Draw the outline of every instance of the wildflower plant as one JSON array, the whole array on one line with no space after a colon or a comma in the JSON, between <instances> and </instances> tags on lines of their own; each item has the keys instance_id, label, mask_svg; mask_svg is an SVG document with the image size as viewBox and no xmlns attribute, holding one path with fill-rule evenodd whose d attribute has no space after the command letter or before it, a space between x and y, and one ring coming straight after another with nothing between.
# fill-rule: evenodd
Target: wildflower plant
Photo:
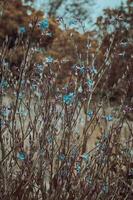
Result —
<instances>
[{"instance_id":1,"label":"wildflower plant","mask_svg":"<svg viewBox=\"0 0 133 200\"><path fill-rule=\"evenodd\" d=\"M33 55L39 47L33 48L30 38L27 35L27 42L23 42L23 38L19 35L18 41L21 41L24 49L23 62L17 65L20 71L17 81L13 78L11 70L3 67L4 60L10 51L6 42L2 45L0 50L2 70L2 79L8 82L1 82L2 92L2 97L0 121L0 168L1 172L0 179L0 198L5 200L12 199L38 200L41 199L51 200L60 199L68 200L73 199L89 199L93 200L100 199L130 199L132 192L131 183L127 176L128 169L131 178L133 168L128 166L132 164L131 152L128 156L124 149L128 149L130 153L133 141L131 124L125 118L123 111L123 104L117 112L119 117L115 120L111 111L107 113L105 109L108 109L105 97L100 98L96 101L96 94L98 90L102 91L104 84L100 87L98 87L104 76L108 74L110 68L106 62L110 58L114 57L113 49L114 47L114 35L111 35L109 47L105 53L105 63L97 67L93 67L97 58L97 54L100 44L96 50L95 55L88 65L88 57L82 66L82 59L79 60L80 56L77 53L77 63L71 67L71 73L65 89L62 85L60 88L56 82L57 76L53 70L54 64L54 59L50 56L46 57L46 62L36 65L32 68L30 76L26 76L32 64ZM40 29L45 32L49 27L49 19L45 19L39 23ZM122 129L125 124L128 128L128 137L122 141ZM72 78L74 79L73 88L71 84ZM77 76L72 72L77 70ZM60 69L61 62L59 62L59 68ZM22 28L21 33L25 31ZM32 30L34 33L34 25Z\"/></svg>"},{"instance_id":2,"label":"wildflower plant","mask_svg":"<svg viewBox=\"0 0 133 200\"><path fill-rule=\"evenodd\" d=\"M26 28L22 26L18 28L20 29L17 31L21 34L27 33L26 32Z\"/></svg>"},{"instance_id":3,"label":"wildflower plant","mask_svg":"<svg viewBox=\"0 0 133 200\"><path fill-rule=\"evenodd\" d=\"M42 20L39 24L41 30L44 31L48 29L49 27L49 23L48 19L43 19L45 20Z\"/></svg>"}]
</instances>

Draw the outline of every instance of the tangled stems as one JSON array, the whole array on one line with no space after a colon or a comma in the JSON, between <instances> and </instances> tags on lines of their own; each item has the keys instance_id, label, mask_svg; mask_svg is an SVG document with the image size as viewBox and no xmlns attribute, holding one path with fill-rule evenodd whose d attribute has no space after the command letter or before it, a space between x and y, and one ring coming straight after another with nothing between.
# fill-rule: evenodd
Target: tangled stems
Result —
<instances>
[{"instance_id":1,"label":"tangled stems","mask_svg":"<svg viewBox=\"0 0 133 200\"><path fill-rule=\"evenodd\" d=\"M103 76L109 69L105 62L113 55L113 47L114 37L113 37L104 62L98 69L91 66L80 66L81 70L75 65L76 76L73 89L69 81L66 87L59 88L55 81L56 77L52 70L54 65L54 61L50 56L42 65L41 71L39 79L35 76L35 72L33 68L33 76L27 78L26 72L32 59L30 53L35 53L29 38L28 44L25 48L24 59L20 67L20 75L16 84L14 80L14 88L10 84L11 73L8 78L6 75L11 69L4 68L4 60L8 52L8 47L4 47L4 51L2 55L3 76L3 80L7 80L9 87L3 87L3 100L2 105L4 108L4 99L8 98L8 102L11 106L9 112L5 109L1 116L3 123L1 127L0 141L1 155L0 168L1 172L0 179L0 198L6 200L24 199L29 200L45 199L50 200L62 199L69 200L92 199L90 200L103 199L131 199L132 195L132 150L132 124L126 119L122 109L115 110L114 108L108 108L104 97L97 101L94 99L94 93ZM127 127L127 136L123 139L123 126ZM47 28L48 24L41 24L46 26L41 28ZM17 96L12 95L12 99L10 99L11 92ZM82 90L78 90L81 85ZM93 59L92 63L95 64Z\"/></svg>"}]
</instances>

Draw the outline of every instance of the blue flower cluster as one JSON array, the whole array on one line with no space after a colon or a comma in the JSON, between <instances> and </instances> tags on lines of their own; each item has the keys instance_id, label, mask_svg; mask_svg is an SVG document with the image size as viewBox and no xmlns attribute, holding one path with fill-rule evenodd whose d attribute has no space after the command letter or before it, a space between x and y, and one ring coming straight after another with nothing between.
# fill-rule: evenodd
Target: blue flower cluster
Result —
<instances>
[{"instance_id":1,"label":"blue flower cluster","mask_svg":"<svg viewBox=\"0 0 133 200\"><path fill-rule=\"evenodd\" d=\"M26 158L26 153L22 151L18 153L17 158L20 160L25 160Z\"/></svg>"},{"instance_id":2,"label":"blue flower cluster","mask_svg":"<svg viewBox=\"0 0 133 200\"><path fill-rule=\"evenodd\" d=\"M89 154L87 153L85 153L82 155L81 156L84 161L88 161L89 159Z\"/></svg>"},{"instance_id":3,"label":"blue flower cluster","mask_svg":"<svg viewBox=\"0 0 133 200\"><path fill-rule=\"evenodd\" d=\"M113 116L111 115L106 115L105 117L106 121L113 121Z\"/></svg>"},{"instance_id":4,"label":"blue flower cluster","mask_svg":"<svg viewBox=\"0 0 133 200\"><path fill-rule=\"evenodd\" d=\"M80 173L81 169L81 167L79 163L77 163L76 166L76 170L78 174Z\"/></svg>"},{"instance_id":5,"label":"blue flower cluster","mask_svg":"<svg viewBox=\"0 0 133 200\"><path fill-rule=\"evenodd\" d=\"M47 140L50 145L53 141L53 137L52 136L49 136L48 135Z\"/></svg>"},{"instance_id":6,"label":"blue flower cluster","mask_svg":"<svg viewBox=\"0 0 133 200\"><path fill-rule=\"evenodd\" d=\"M65 159L65 155L64 154L60 154L59 156L59 160L64 161Z\"/></svg>"},{"instance_id":7,"label":"blue flower cluster","mask_svg":"<svg viewBox=\"0 0 133 200\"><path fill-rule=\"evenodd\" d=\"M88 86L91 88L93 87L94 83L94 81L90 79L87 81Z\"/></svg>"},{"instance_id":8,"label":"blue flower cluster","mask_svg":"<svg viewBox=\"0 0 133 200\"><path fill-rule=\"evenodd\" d=\"M92 177L87 176L85 179L87 183L91 185L92 183Z\"/></svg>"},{"instance_id":9,"label":"blue flower cluster","mask_svg":"<svg viewBox=\"0 0 133 200\"><path fill-rule=\"evenodd\" d=\"M76 64L72 66L72 69L76 71L74 72L77 72L77 69L82 75L84 73L86 68L85 67L84 65L79 66L79 65Z\"/></svg>"},{"instance_id":10,"label":"blue flower cluster","mask_svg":"<svg viewBox=\"0 0 133 200\"><path fill-rule=\"evenodd\" d=\"M26 32L26 28L22 26L23 27L19 27L19 32L20 34L24 34Z\"/></svg>"},{"instance_id":11,"label":"blue flower cluster","mask_svg":"<svg viewBox=\"0 0 133 200\"><path fill-rule=\"evenodd\" d=\"M9 85L7 81L6 80L2 80L0 83L0 88L1 88L5 89L9 87Z\"/></svg>"},{"instance_id":12,"label":"blue flower cluster","mask_svg":"<svg viewBox=\"0 0 133 200\"><path fill-rule=\"evenodd\" d=\"M43 72L43 67L45 67L41 64L37 64L37 66L36 67L38 72L41 73Z\"/></svg>"},{"instance_id":13,"label":"blue flower cluster","mask_svg":"<svg viewBox=\"0 0 133 200\"><path fill-rule=\"evenodd\" d=\"M6 107L6 108L1 109L1 113L4 117L8 117L11 111L10 107Z\"/></svg>"},{"instance_id":14,"label":"blue flower cluster","mask_svg":"<svg viewBox=\"0 0 133 200\"><path fill-rule=\"evenodd\" d=\"M68 94L63 96L63 100L65 104L69 104L72 103L73 100L75 95L74 96L74 92L73 94L72 92Z\"/></svg>"},{"instance_id":15,"label":"blue flower cluster","mask_svg":"<svg viewBox=\"0 0 133 200\"><path fill-rule=\"evenodd\" d=\"M91 119L93 116L93 111L91 110L87 112L87 117L88 115Z\"/></svg>"},{"instance_id":16,"label":"blue flower cluster","mask_svg":"<svg viewBox=\"0 0 133 200\"><path fill-rule=\"evenodd\" d=\"M45 19L41 21L40 24L40 28L43 32L44 31L49 28L49 23L48 19Z\"/></svg>"},{"instance_id":17,"label":"blue flower cluster","mask_svg":"<svg viewBox=\"0 0 133 200\"><path fill-rule=\"evenodd\" d=\"M53 57L49 56L46 58L46 62L48 63L52 63L54 61Z\"/></svg>"},{"instance_id":18,"label":"blue flower cluster","mask_svg":"<svg viewBox=\"0 0 133 200\"><path fill-rule=\"evenodd\" d=\"M18 114L23 117L26 117L28 113L27 111L22 108L21 108L15 113Z\"/></svg>"},{"instance_id":19,"label":"blue flower cluster","mask_svg":"<svg viewBox=\"0 0 133 200\"><path fill-rule=\"evenodd\" d=\"M104 193L108 193L109 192L109 188L107 183L105 183L102 188L102 190Z\"/></svg>"}]
</instances>

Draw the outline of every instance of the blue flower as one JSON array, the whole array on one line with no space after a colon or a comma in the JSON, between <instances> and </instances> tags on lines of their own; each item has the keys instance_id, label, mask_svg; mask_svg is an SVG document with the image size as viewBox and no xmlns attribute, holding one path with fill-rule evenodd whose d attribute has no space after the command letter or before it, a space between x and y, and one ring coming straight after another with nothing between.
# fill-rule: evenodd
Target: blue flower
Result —
<instances>
[{"instance_id":1,"label":"blue flower","mask_svg":"<svg viewBox=\"0 0 133 200\"><path fill-rule=\"evenodd\" d=\"M82 117L78 120L82 123L84 123L84 119Z\"/></svg>"},{"instance_id":2,"label":"blue flower","mask_svg":"<svg viewBox=\"0 0 133 200\"><path fill-rule=\"evenodd\" d=\"M0 83L0 88L5 88L5 89L9 87L9 85L7 81L6 80L2 80Z\"/></svg>"},{"instance_id":3,"label":"blue flower","mask_svg":"<svg viewBox=\"0 0 133 200\"><path fill-rule=\"evenodd\" d=\"M26 112L23 108L20 108L16 113L20 115L21 116L26 117L28 113L27 114L27 110Z\"/></svg>"},{"instance_id":4,"label":"blue flower","mask_svg":"<svg viewBox=\"0 0 133 200\"><path fill-rule=\"evenodd\" d=\"M47 140L49 144L52 143L53 139L53 137L52 136L48 136L47 139Z\"/></svg>"},{"instance_id":5,"label":"blue flower","mask_svg":"<svg viewBox=\"0 0 133 200\"><path fill-rule=\"evenodd\" d=\"M75 65L72 66L72 69L76 70L75 71L79 70L81 74L82 73L85 71L85 67L82 65L80 66L75 64Z\"/></svg>"},{"instance_id":6,"label":"blue flower","mask_svg":"<svg viewBox=\"0 0 133 200\"><path fill-rule=\"evenodd\" d=\"M23 33L22 34L26 32L26 28L24 27L19 27L19 33Z\"/></svg>"},{"instance_id":7,"label":"blue flower","mask_svg":"<svg viewBox=\"0 0 133 200\"><path fill-rule=\"evenodd\" d=\"M80 173L81 169L81 167L79 163L76 165L76 170L78 174Z\"/></svg>"},{"instance_id":8,"label":"blue flower","mask_svg":"<svg viewBox=\"0 0 133 200\"><path fill-rule=\"evenodd\" d=\"M98 73L96 68L93 66L90 70L91 73L96 74Z\"/></svg>"},{"instance_id":9,"label":"blue flower","mask_svg":"<svg viewBox=\"0 0 133 200\"><path fill-rule=\"evenodd\" d=\"M85 71L85 67L83 66L81 66L80 69L80 73L83 73Z\"/></svg>"},{"instance_id":10,"label":"blue flower","mask_svg":"<svg viewBox=\"0 0 133 200\"><path fill-rule=\"evenodd\" d=\"M64 103L68 104L72 103L74 97L74 93L70 93L66 95L64 95L63 99Z\"/></svg>"},{"instance_id":11,"label":"blue flower","mask_svg":"<svg viewBox=\"0 0 133 200\"><path fill-rule=\"evenodd\" d=\"M49 23L48 19L45 19L41 21L40 24L40 29L43 31L47 29L48 29L49 25Z\"/></svg>"},{"instance_id":12,"label":"blue flower","mask_svg":"<svg viewBox=\"0 0 133 200\"><path fill-rule=\"evenodd\" d=\"M91 89L94 84L94 81L90 79L87 81L88 86L89 86Z\"/></svg>"},{"instance_id":13,"label":"blue flower","mask_svg":"<svg viewBox=\"0 0 133 200\"><path fill-rule=\"evenodd\" d=\"M109 192L109 188L107 184L108 183L105 183L102 188L102 190L104 193L108 193Z\"/></svg>"},{"instance_id":14,"label":"blue flower","mask_svg":"<svg viewBox=\"0 0 133 200\"><path fill-rule=\"evenodd\" d=\"M85 153L82 155L81 156L84 161L88 161L89 157L89 154L87 153Z\"/></svg>"},{"instance_id":15,"label":"blue flower","mask_svg":"<svg viewBox=\"0 0 133 200\"><path fill-rule=\"evenodd\" d=\"M15 97L16 95L18 99L22 100L24 97L24 93L20 92L19 94L15 94Z\"/></svg>"},{"instance_id":16,"label":"blue flower","mask_svg":"<svg viewBox=\"0 0 133 200\"><path fill-rule=\"evenodd\" d=\"M105 116L106 121L112 121L113 119L112 115L109 115Z\"/></svg>"},{"instance_id":17,"label":"blue flower","mask_svg":"<svg viewBox=\"0 0 133 200\"><path fill-rule=\"evenodd\" d=\"M36 66L38 71L41 73L43 71L43 67L45 67L41 64L37 64L37 66Z\"/></svg>"},{"instance_id":18,"label":"blue flower","mask_svg":"<svg viewBox=\"0 0 133 200\"><path fill-rule=\"evenodd\" d=\"M31 86L32 90L35 91L37 90L37 85L33 83Z\"/></svg>"},{"instance_id":19,"label":"blue flower","mask_svg":"<svg viewBox=\"0 0 133 200\"><path fill-rule=\"evenodd\" d=\"M92 177L88 176L85 178L85 179L87 183L91 185L92 183Z\"/></svg>"},{"instance_id":20,"label":"blue flower","mask_svg":"<svg viewBox=\"0 0 133 200\"><path fill-rule=\"evenodd\" d=\"M11 111L10 108L6 108L2 110L2 114L4 117L8 117Z\"/></svg>"},{"instance_id":21,"label":"blue flower","mask_svg":"<svg viewBox=\"0 0 133 200\"><path fill-rule=\"evenodd\" d=\"M64 154L60 154L59 156L59 160L64 161L65 159L65 155Z\"/></svg>"},{"instance_id":22,"label":"blue flower","mask_svg":"<svg viewBox=\"0 0 133 200\"><path fill-rule=\"evenodd\" d=\"M20 160L25 160L26 158L26 153L22 151L18 153L17 158Z\"/></svg>"},{"instance_id":23,"label":"blue flower","mask_svg":"<svg viewBox=\"0 0 133 200\"><path fill-rule=\"evenodd\" d=\"M46 59L47 64L48 63L52 63L54 59L52 58L54 57L48 56Z\"/></svg>"},{"instance_id":24,"label":"blue flower","mask_svg":"<svg viewBox=\"0 0 133 200\"><path fill-rule=\"evenodd\" d=\"M88 115L91 119L93 116L93 111L91 110L87 112L87 117Z\"/></svg>"}]
</instances>

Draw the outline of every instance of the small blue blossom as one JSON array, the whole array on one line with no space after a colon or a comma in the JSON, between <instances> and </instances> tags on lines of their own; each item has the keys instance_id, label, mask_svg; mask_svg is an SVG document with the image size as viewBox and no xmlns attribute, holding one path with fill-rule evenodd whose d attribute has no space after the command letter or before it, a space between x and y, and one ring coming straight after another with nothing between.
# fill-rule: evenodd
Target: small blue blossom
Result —
<instances>
[{"instance_id":1,"label":"small blue blossom","mask_svg":"<svg viewBox=\"0 0 133 200\"><path fill-rule=\"evenodd\" d=\"M27 114L27 110L26 112L22 107L21 110L20 108L18 112L17 110L17 114L20 114L20 116L26 117L28 113Z\"/></svg>"},{"instance_id":2,"label":"small blue blossom","mask_svg":"<svg viewBox=\"0 0 133 200\"><path fill-rule=\"evenodd\" d=\"M48 56L46 59L47 64L48 63L52 63L54 59L52 58L54 57Z\"/></svg>"},{"instance_id":3,"label":"small blue blossom","mask_svg":"<svg viewBox=\"0 0 133 200\"><path fill-rule=\"evenodd\" d=\"M113 119L112 115L106 115L105 117L106 121L112 121Z\"/></svg>"},{"instance_id":4,"label":"small blue blossom","mask_svg":"<svg viewBox=\"0 0 133 200\"><path fill-rule=\"evenodd\" d=\"M45 67L41 64L37 64L37 66L36 66L38 71L41 72L43 71L43 67Z\"/></svg>"},{"instance_id":5,"label":"small blue blossom","mask_svg":"<svg viewBox=\"0 0 133 200\"><path fill-rule=\"evenodd\" d=\"M0 83L0 88L4 88L5 89L9 87L9 85L7 81L6 80L2 80Z\"/></svg>"},{"instance_id":6,"label":"small blue blossom","mask_svg":"<svg viewBox=\"0 0 133 200\"><path fill-rule=\"evenodd\" d=\"M93 116L93 111L91 110L87 112L87 117L88 115L91 119Z\"/></svg>"},{"instance_id":7,"label":"small blue blossom","mask_svg":"<svg viewBox=\"0 0 133 200\"><path fill-rule=\"evenodd\" d=\"M81 66L80 69L80 73L83 73L85 71L85 67L83 66Z\"/></svg>"},{"instance_id":8,"label":"small blue blossom","mask_svg":"<svg viewBox=\"0 0 133 200\"><path fill-rule=\"evenodd\" d=\"M81 169L81 167L79 163L77 163L76 166L76 170L78 174L80 173Z\"/></svg>"},{"instance_id":9,"label":"small blue blossom","mask_svg":"<svg viewBox=\"0 0 133 200\"><path fill-rule=\"evenodd\" d=\"M98 73L96 68L93 66L94 67L90 68L90 72L94 74L97 74Z\"/></svg>"},{"instance_id":10,"label":"small blue blossom","mask_svg":"<svg viewBox=\"0 0 133 200\"><path fill-rule=\"evenodd\" d=\"M92 183L92 177L88 176L85 178L85 179L87 183L91 185Z\"/></svg>"},{"instance_id":11,"label":"small blue blossom","mask_svg":"<svg viewBox=\"0 0 133 200\"><path fill-rule=\"evenodd\" d=\"M75 65L72 66L72 69L77 70L81 71L79 72L82 73L85 71L85 67L82 65L80 66L75 64Z\"/></svg>"},{"instance_id":12,"label":"small blue blossom","mask_svg":"<svg viewBox=\"0 0 133 200\"><path fill-rule=\"evenodd\" d=\"M25 160L26 158L26 153L22 151L18 153L17 158L20 160Z\"/></svg>"},{"instance_id":13,"label":"small blue blossom","mask_svg":"<svg viewBox=\"0 0 133 200\"><path fill-rule=\"evenodd\" d=\"M17 95L18 99L22 100L24 97L24 93L21 92Z\"/></svg>"},{"instance_id":14,"label":"small blue blossom","mask_svg":"<svg viewBox=\"0 0 133 200\"><path fill-rule=\"evenodd\" d=\"M37 90L37 86L34 82L31 87L32 87L32 91L36 91Z\"/></svg>"},{"instance_id":15,"label":"small blue blossom","mask_svg":"<svg viewBox=\"0 0 133 200\"><path fill-rule=\"evenodd\" d=\"M59 160L64 161L65 159L65 155L64 154L60 154L59 156Z\"/></svg>"},{"instance_id":16,"label":"small blue blossom","mask_svg":"<svg viewBox=\"0 0 133 200\"><path fill-rule=\"evenodd\" d=\"M52 143L53 139L53 137L52 136L48 136L47 139L47 140L49 144Z\"/></svg>"},{"instance_id":17,"label":"small blue blossom","mask_svg":"<svg viewBox=\"0 0 133 200\"><path fill-rule=\"evenodd\" d=\"M90 79L87 81L88 86L91 88L93 87L94 83L94 81Z\"/></svg>"},{"instance_id":18,"label":"small blue blossom","mask_svg":"<svg viewBox=\"0 0 133 200\"><path fill-rule=\"evenodd\" d=\"M102 190L104 193L108 193L109 192L109 188L107 184L108 183L105 183L102 188Z\"/></svg>"},{"instance_id":19,"label":"small blue blossom","mask_svg":"<svg viewBox=\"0 0 133 200\"><path fill-rule=\"evenodd\" d=\"M49 23L48 19L45 19L41 21L40 24L40 29L43 31L47 29L48 29L49 25Z\"/></svg>"},{"instance_id":20,"label":"small blue blossom","mask_svg":"<svg viewBox=\"0 0 133 200\"><path fill-rule=\"evenodd\" d=\"M84 119L81 117L80 116L79 122L84 123Z\"/></svg>"},{"instance_id":21,"label":"small blue blossom","mask_svg":"<svg viewBox=\"0 0 133 200\"><path fill-rule=\"evenodd\" d=\"M0 122L0 127L6 125L6 122L2 120Z\"/></svg>"},{"instance_id":22,"label":"small blue blossom","mask_svg":"<svg viewBox=\"0 0 133 200\"><path fill-rule=\"evenodd\" d=\"M81 156L84 161L88 161L89 157L89 154L87 153L85 153L82 155Z\"/></svg>"},{"instance_id":23,"label":"small blue blossom","mask_svg":"<svg viewBox=\"0 0 133 200\"><path fill-rule=\"evenodd\" d=\"M26 32L26 28L24 27L19 27L19 32L20 34L24 34Z\"/></svg>"},{"instance_id":24,"label":"small blue blossom","mask_svg":"<svg viewBox=\"0 0 133 200\"><path fill-rule=\"evenodd\" d=\"M2 110L2 114L4 117L8 117L11 111L10 108L6 108Z\"/></svg>"},{"instance_id":25,"label":"small blue blossom","mask_svg":"<svg viewBox=\"0 0 133 200\"><path fill-rule=\"evenodd\" d=\"M63 96L63 99L64 103L68 104L72 103L72 102L74 98L74 93L70 93L68 94Z\"/></svg>"}]
</instances>

